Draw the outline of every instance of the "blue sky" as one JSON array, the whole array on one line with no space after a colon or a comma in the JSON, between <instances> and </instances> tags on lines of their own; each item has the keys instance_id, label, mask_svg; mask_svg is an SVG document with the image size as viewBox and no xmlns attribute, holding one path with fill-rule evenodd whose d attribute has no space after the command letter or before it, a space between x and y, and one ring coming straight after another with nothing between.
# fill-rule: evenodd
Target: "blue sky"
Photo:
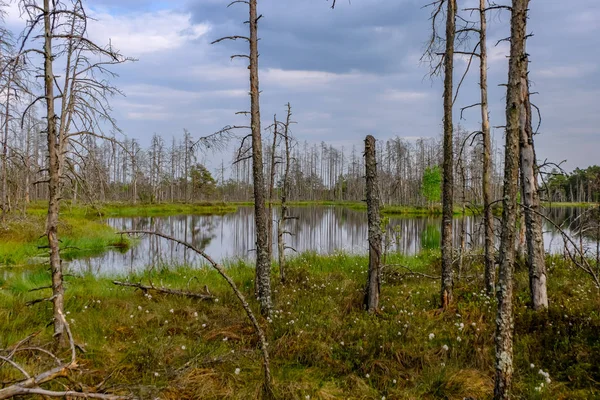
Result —
<instances>
[{"instance_id":1,"label":"blue sky","mask_svg":"<svg viewBox=\"0 0 600 400\"><path fill-rule=\"evenodd\" d=\"M261 109L265 127L275 112L283 116L285 103L291 102L294 110L294 133L298 139L313 142L323 141L347 148L359 144L367 133L382 139L397 136L410 138L439 136L442 128L442 96L441 78L427 78L428 66L418 62L430 29L429 10L423 9L426 0L341 0L333 11L326 0L259 0L259 11L263 16L260 27ZM114 116L125 133L147 144L155 131L167 138L181 135L185 127L195 136L209 134L229 124L244 124L245 120L233 113L248 109L247 70L243 60L230 61L229 55L245 51L244 43L226 42L210 46L211 41L222 36L245 33L246 10L241 4L226 8L228 1L218 0L92 0L87 5L96 21L90 22L90 36L98 42L109 41L125 55L139 58L138 62L115 68L120 77L114 82L127 96L113 99ZM600 97L600 2L596 0L565 1L561 0L531 0L529 30L535 35L528 41L535 104L542 110L542 126L536 140L538 158L559 162L566 159L566 169L597 163L600 146L600 108L596 100ZM508 35L508 13L489 14L490 36L489 82L492 126L504 125L504 88L499 85L506 81L508 43L494 46L495 41ZM475 63L456 103L457 108L478 102L477 67ZM473 108L460 123L470 130L476 129L480 121L479 112ZM16 31L20 23L14 11L6 21ZM456 63L456 80L467 63L459 58ZM475 6L474 0L459 0L459 8ZM495 140L502 144L502 128L494 129Z\"/></svg>"}]
</instances>

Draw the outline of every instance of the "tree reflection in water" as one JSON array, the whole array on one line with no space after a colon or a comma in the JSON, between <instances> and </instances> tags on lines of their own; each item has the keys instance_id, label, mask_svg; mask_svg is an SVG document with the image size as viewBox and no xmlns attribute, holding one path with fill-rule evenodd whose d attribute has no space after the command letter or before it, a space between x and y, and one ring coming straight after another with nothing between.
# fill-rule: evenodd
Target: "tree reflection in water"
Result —
<instances>
[{"instance_id":1,"label":"tree reflection in water","mask_svg":"<svg viewBox=\"0 0 600 400\"><path fill-rule=\"evenodd\" d=\"M162 217L112 218L105 221L117 230L155 230L186 241L203 250L219 261L253 258L254 244L254 222L252 207L240 207L235 213L211 216L201 215L185 215ZM367 212L336 206L313 206L309 207L292 207L289 214L299 218L288 221L287 229L295 235L286 238L286 244L300 252L309 250L324 254L330 254L336 251L344 251L354 253L367 253ZM203 263L198 256L172 242L156 237L141 237L135 246L124 252L110 250L101 256L76 260L69 263L70 271L97 274L121 274L152 268L165 268L173 265ZM407 254L416 254L422 250L439 248L441 219L433 217L390 217L386 228L392 237L390 250ZM480 217L467 216L465 220L467 239L467 249L480 248L484 242ZM576 220L580 210L573 208L552 208L548 213L549 217L557 223L568 227L570 221ZM558 231L546 222L544 238L548 251L561 252L563 242ZM459 239L460 221L457 217L454 221L455 238ZM272 213L274 221L280 213L276 206ZM274 239L273 256L277 255L276 237ZM587 243L592 239L586 238Z\"/></svg>"}]
</instances>

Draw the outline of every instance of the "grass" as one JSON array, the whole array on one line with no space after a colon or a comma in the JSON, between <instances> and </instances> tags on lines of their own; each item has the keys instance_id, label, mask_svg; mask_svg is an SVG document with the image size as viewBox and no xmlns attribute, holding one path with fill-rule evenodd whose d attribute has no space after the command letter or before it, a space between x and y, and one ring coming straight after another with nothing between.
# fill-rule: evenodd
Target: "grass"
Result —
<instances>
[{"instance_id":1,"label":"grass","mask_svg":"<svg viewBox=\"0 0 600 400\"><path fill-rule=\"evenodd\" d=\"M493 387L495 301L481 292L482 283L478 278L457 282L455 309L442 314L438 309L438 281L407 275L405 270L390 268L385 272L381 296L381 313L370 316L362 310L362 293L366 279L366 257L338 253L327 257L306 252L290 261L287 285L278 284L273 268L274 313L271 321L259 320L267 331L276 397L282 399L392 399L490 399ZM120 278L203 292L205 284L219 301L202 302L177 297L143 293L113 285L110 278L75 276L67 277L66 308L76 339L87 351L79 356L85 373L76 378L90 385L110 376L106 386L116 388L129 387L141 398L184 399L256 399L261 385L261 362L252 328L229 288L212 270L203 267L178 266ZM560 257L548 258L551 305L547 313L536 313L527 308L527 274L521 267L517 272L514 399L600 399L600 312L600 298L589 280ZM50 276L42 269L0 275L0 349L15 343L28 334L42 330L32 342L43 345L51 341L51 308L46 302L28 308L24 303L48 293L29 290L47 284ZM439 253L428 252L412 257L391 254L388 263L405 265L416 271L434 275L439 273ZM228 270L248 298L253 298L253 266L239 262L227 264ZM0 367L0 381L15 377L10 369ZM478 276L482 267L475 263L464 274ZM39 369L39 360L23 356L21 361ZM549 372L551 384L538 372Z\"/></svg>"},{"instance_id":2,"label":"grass","mask_svg":"<svg viewBox=\"0 0 600 400\"><path fill-rule=\"evenodd\" d=\"M48 242L44 235L45 227L45 218L37 215L29 215L25 217L19 216L10 217L0 229L0 266L22 266L26 264L38 264L46 262L49 255L47 246ZM116 236L113 229L99 221L70 217L62 217L59 225L61 254L64 260L69 260L79 257L100 254L110 247L126 249L130 246L130 239Z\"/></svg>"},{"instance_id":3,"label":"grass","mask_svg":"<svg viewBox=\"0 0 600 400\"><path fill-rule=\"evenodd\" d=\"M102 222L103 217L162 216L183 214L206 215L220 215L236 211L237 206L223 203L197 203L181 204L177 203L155 204L142 204L136 205L116 203L109 203L97 206L75 205L63 202L61 209L59 232L61 243L62 257L67 260L79 257L100 254L110 247L117 247L125 250L130 246L130 240L116 235L114 230ZM9 266L40 263L45 262L48 256L47 240L44 236L47 204L43 202L35 202L29 206L26 215L9 215L7 220L0 226L0 266Z\"/></svg>"},{"instance_id":4,"label":"grass","mask_svg":"<svg viewBox=\"0 0 600 400\"><path fill-rule=\"evenodd\" d=\"M146 203L134 205L130 203L107 203L90 206L91 205L73 205L65 201L61 207L61 214L68 217L81 218L116 217L153 216L163 216L183 214L204 215L220 215L237 211L237 205L219 202L181 203L168 203L152 204ZM47 207L45 203L39 202L31 205L28 210L29 215L46 215Z\"/></svg>"}]
</instances>

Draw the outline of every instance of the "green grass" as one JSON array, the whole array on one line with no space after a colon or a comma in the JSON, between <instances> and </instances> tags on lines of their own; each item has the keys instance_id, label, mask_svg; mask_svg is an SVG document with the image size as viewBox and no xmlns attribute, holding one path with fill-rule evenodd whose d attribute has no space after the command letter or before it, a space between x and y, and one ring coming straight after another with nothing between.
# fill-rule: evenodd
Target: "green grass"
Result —
<instances>
[{"instance_id":1,"label":"green grass","mask_svg":"<svg viewBox=\"0 0 600 400\"><path fill-rule=\"evenodd\" d=\"M130 240L116 235L114 230L102 222L102 218L111 217L162 216L183 214L206 215L220 215L237 211L237 206L223 203L199 203L181 204L177 203L161 204L145 204L135 205L115 203L110 203L96 206L74 205L64 202L61 206L59 233L61 243L62 257L67 260L79 257L100 254L110 247L126 249L130 246ZM26 215L10 215L5 223L0 225L0 266L10 266L40 263L45 262L48 256L47 240L44 236L47 205L43 202L35 202L29 206Z\"/></svg>"},{"instance_id":2,"label":"green grass","mask_svg":"<svg viewBox=\"0 0 600 400\"><path fill-rule=\"evenodd\" d=\"M93 205L73 205L68 202L64 202L61 206L61 214L68 217L79 218L116 217L155 216L163 216L183 214L206 215L218 214L220 215L235 212L238 207L234 204L218 202L186 203L134 204L128 203L108 203ZM48 206L40 201L31 205L28 210L28 214L41 216L46 214Z\"/></svg>"},{"instance_id":3,"label":"green grass","mask_svg":"<svg viewBox=\"0 0 600 400\"><path fill-rule=\"evenodd\" d=\"M481 293L482 282L477 278L456 283L455 308L442 314L438 309L438 281L407 275L405 269L389 267L384 273L380 314L370 316L362 310L362 293L366 279L367 258L340 253L325 257L306 252L290 261L287 285L278 284L273 268L274 311L272 321L259 319L267 334L277 399L377 399L437 399L490 398L493 386L495 301ZM79 356L85 373L76 378L87 384L97 383L110 375L107 387L131 387L140 398L184 399L256 399L261 383L261 360L253 330L234 296L220 277L209 268L172 267L130 276L128 280L204 292L205 284L219 301L204 302L152 293L152 298L132 289L114 286L110 279L87 276L67 277L66 308L77 341L87 351ZM514 392L517 399L599 399L600 366L600 299L587 277L558 257L549 258L549 291L552 303L548 312L537 314L527 308L527 274L520 268L517 273ZM42 330L32 342L42 345L51 341L51 306L45 302L27 308L25 302L48 294L48 290L29 292L34 288L48 284L48 272L37 270L31 272L0 275L0 349L13 344L28 334ZM389 255L388 262L433 275L439 274L439 253L429 252L413 257ZM239 261L226 266L256 311L257 305L253 298L253 267ZM482 267L475 263L464 272L466 276L478 276ZM544 380L538 369L549 372L552 383L536 390ZM0 381L16 376L9 369L0 367ZM39 361L23 356L22 361L40 369Z\"/></svg>"}]
</instances>

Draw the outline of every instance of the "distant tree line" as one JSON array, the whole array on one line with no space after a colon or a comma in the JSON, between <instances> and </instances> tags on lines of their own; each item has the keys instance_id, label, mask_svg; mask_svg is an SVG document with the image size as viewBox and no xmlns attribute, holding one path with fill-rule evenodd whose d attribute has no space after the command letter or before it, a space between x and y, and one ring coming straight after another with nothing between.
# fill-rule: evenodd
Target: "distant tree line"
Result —
<instances>
[{"instance_id":1,"label":"distant tree line","mask_svg":"<svg viewBox=\"0 0 600 400\"><path fill-rule=\"evenodd\" d=\"M182 137L167 139L157 134L153 135L148 147L142 147L138 139L125 139L118 142L97 140L93 137L85 138L85 147L76 148L76 162L69 163L65 171L63 197L76 202L99 203L113 201L151 203L209 201L253 201L252 160L227 161L211 171L200 161L202 155L192 135L186 130ZM290 187L288 201L361 201L365 199L364 160L361 150L354 146L338 148L326 143L295 142L292 147L289 173ZM422 190L426 171L434 170L442 164L441 141L432 137L412 140L397 137L377 142L377 160L379 171L382 204L439 205L440 198L431 198ZM3 208L9 210L16 205L48 198L47 172L48 157L42 120L28 113L23 127L18 120L10 121L6 155L0 171L7 181L2 191ZM481 205L482 155L480 142L464 143L469 133L460 127L455 130L454 156L460 166L455 172L455 199ZM497 149L494 155L492 185L496 199L500 194L502 182L501 150ZM283 182L283 163L275 162L274 198L278 198ZM263 144L265 160L270 160L273 151L270 138L266 137ZM275 148L276 159L283 159L284 148ZM264 162L265 176L271 176L271 163Z\"/></svg>"},{"instance_id":2,"label":"distant tree line","mask_svg":"<svg viewBox=\"0 0 600 400\"><path fill-rule=\"evenodd\" d=\"M554 169L547 180L546 184L542 187L549 201L562 202L596 202L600 201L600 166L594 165L584 169L576 168L573 172L567 173Z\"/></svg>"}]
</instances>

